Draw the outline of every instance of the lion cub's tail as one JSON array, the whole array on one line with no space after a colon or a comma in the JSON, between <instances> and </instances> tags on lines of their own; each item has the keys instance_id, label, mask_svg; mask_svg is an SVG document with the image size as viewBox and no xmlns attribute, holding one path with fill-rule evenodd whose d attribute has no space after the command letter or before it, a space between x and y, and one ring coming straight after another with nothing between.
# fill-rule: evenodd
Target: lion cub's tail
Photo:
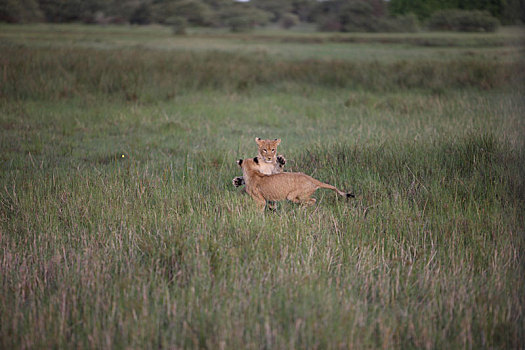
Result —
<instances>
[{"instance_id":1,"label":"lion cub's tail","mask_svg":"<svg viewBox=\"0 0 525 350\"><path fill-rule=\"evenodd\" d=\"M348 192L344 192L329 184L324 183L320 181L316 180L317 182L317 186L321 188L331 189L332 190L336 192L340 195L346 198L353 198L356 196L352 193Z\"/></svg>"}]
</instances>

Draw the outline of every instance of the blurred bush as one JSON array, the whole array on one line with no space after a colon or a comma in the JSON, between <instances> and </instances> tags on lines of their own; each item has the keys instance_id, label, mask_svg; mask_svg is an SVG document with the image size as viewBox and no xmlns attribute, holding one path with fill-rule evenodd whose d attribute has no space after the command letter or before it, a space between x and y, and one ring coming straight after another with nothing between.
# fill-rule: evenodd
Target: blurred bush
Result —
<instances>
[{"instance_id":1,"label":"blurred bush","mask_svg":"<svg viewBox=\"0 0 525 350\"><path fill-rule=\"evenodd\" d=\"M381 31L386 32L415 32L419 30L419 21L416 15L412 14L408 14L406 15L402 15L393 17L389 17L385 18L380 21Z\"/></svg>"},{"instance_id":2,"label":"blurred bush","mask_svg":"<svg viewBox=\"0 0 525 350\"><path fill-rule=\"evenodd\" d=\"M298 16L292 13L285 13L280 20L280 26L285 29L289 29L292 27L297 25L300 21Z\"/></svg>"},{"instance_id":3,"label":"blurred bush","mask_svg":"<svg viewBox=\"0 0 525 350\"><path fill-rule=\"evenodd\" d=\"M0 0L0 22L17 23L23 23L30 22L39 21L43 19L43 15L38 5L35 1L31 0Z\"/></svg>"},{"instance_id":4,"label":"blurred bush","mask_svg":"<svg viewBox=\"0 0 525 350\"><path fill-rule=\"evenodd\" d=\"M499 21L494 17L485 11L477 11L479 10L470 11L454 9L447 10L440 10L431 15L427 23L428 28L432 30L445 30L469 32L480 32L478 31L495 32L499 25Z\"/></svg>"},{"instance_id":5,"label":"blurred bush","mask_svg":"<svg viewBox=\"0 0 525 350\"><path fill-rule=\"evenodd\" d=\"M231 32L242 32L250 30L259 25L264 25L269 22L271 15L268 11L261 10L244 3L239 3L222 12L220 16L223 23L230 28Z\"/></svg>"},{"instance_id":6,"label":"blurred bush","mask_svg":"<svg viewBox=\"0 0 525 350\"><path fill-rule=\"evenodd\" d=\"M172 1L158 2L151 5L153 14L153 18L155 22L171 25L173 25L167 21L176 17L184 19L186 23L185 26L189 25L200 26L208 26L210 23L210 19L212 15L212 11L207 4L199 0L179 0L177 1ZM180 20L176 20L180 23Z\"/></svg>"},{"instance_id":7,"label":"blurred bush","mask_svg":"<svg viewBox=\"0 0 525 350\"><path fill-rule=\"evenodd\" d=\"M187 20L183 17L173 16L171 17L170 17L165 20L165 24L166 24L172 27L173 34L178 35L184 35L186 34L187 24Z\"/></svg>"},{"instance_id":8,"label":"blurred bush","mask_svg":"<svg viewBox=\"0 0 525 350\"><path fill-rule=\"evenodd\" d=\"M132 14L129 21L132 24L144 25L149 24L152 22L152 15L150 6L149 5L144 3L135 9Z\"/></svg>"},{"instance_id":9,"label":"blurred bush","mask_svg":"<svg viewBox=\"0 0 525 350\"><path fill-rule=\"evenodd\" d=\"M338 1L323 2L319 4L315 12L315 19L321 31L361 32L415 32L418 28L418 20L416 16L412 14L401 15L393 17L385 15L385 9L383 4L377 4L373 1L351 0L336 0Z\"/></svg>"}]
</instances>

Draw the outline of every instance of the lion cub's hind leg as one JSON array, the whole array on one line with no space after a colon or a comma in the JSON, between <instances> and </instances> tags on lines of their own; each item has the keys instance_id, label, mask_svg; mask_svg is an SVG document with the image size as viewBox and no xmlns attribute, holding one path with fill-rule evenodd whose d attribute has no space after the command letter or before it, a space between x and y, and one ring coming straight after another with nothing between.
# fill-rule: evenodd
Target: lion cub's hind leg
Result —
<instances>
[{"instance_id":1,"label":"lion cub's hind leg","mask_svg":"<svg viewBox=\"0 0 525 350\"><path fill-rule=\"evenodd\" d=\"M314 198L310 198L311 194L307 195L304 195L299 198L299 200L301 204L310 206L315 204L316 203L316 199Z\"/></svg>"},{"instance_id":2,"label":"lion cub's hind leg","mask_svg":"<svg viewBox=\"0 0 525 350\"><path fill-rule=\"evenodd\" d=\"M305 204L310 206L315 204L316 203L316 199L314 198L309 198L305 203Z\"/></svg>"},{"instance_id":3,"label":"lion cub's hind leg","mask_svg":"<svg viewBox=\"0 0 525 350\"><path fill-rule=\"evenodd\" d=\"M287 199L295 203L299 204L312 205L316 203L316 199L312 198L311 197L314 191L302 192L304 191L293 191L288 194Z\"/></svg>"}]
</instances>

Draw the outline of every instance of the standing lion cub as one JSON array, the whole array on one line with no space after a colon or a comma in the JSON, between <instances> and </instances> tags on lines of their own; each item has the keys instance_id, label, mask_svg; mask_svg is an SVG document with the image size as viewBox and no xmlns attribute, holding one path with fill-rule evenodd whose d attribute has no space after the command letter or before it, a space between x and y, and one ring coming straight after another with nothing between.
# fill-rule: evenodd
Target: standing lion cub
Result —
<instances>
[{"instance_id":1,"label":"standing lion cub","mask_svg":"<svg viewBox=\"0 0 525 350\"><path fill-rule=\"evenodd\" d=\"M283 168L286 162L285 158L281 155L277 155L277 147L280 143L281 139L268 140L264 140L258 137L255 140L258 146L258 159L261 160L259 170L261 172L268 175L272 174L283 173ZM245 182L242 176L240 177L236 177L231 181L235 187L241 187Z\"/></svg>"},{"instance_id":2,"label":"standing lion cub","mask_svg":"<svg viewBox=\"0 0 525 350\"><path fill-rule=\"evenodd\" d=\"M319 181L303 173L295 172L285 172L277 174L267 175L260 172L261 163L257 157L250 159L241 159L237 161L238 165L243 169L243 176L246 186L246 191L253 198L260 209L264 210L266 201L278 201L287 199L295 203L299 203L311 205L317 201L310 196L319 188L324 188L333 190L340 195L346 198L354 197L353 194L344 192L331 185Z\"/></svg>"}]
</instances>

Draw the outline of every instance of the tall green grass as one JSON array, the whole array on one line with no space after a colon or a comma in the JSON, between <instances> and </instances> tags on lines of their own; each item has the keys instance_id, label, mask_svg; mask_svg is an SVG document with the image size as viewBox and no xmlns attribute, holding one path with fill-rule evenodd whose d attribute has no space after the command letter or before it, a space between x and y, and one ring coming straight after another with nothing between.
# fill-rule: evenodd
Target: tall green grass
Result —
<instances>
[{"instance_id":1,"label":"tall green grass","mask_svg":"<svg viewBox=\"0 0 525 350\"><path fill-rule=\"evenodd\" d=\"M521 76L510 64L476 59L470 64L457 61L400 63L278 60L274 57L228 53L144 51L140 50L48 49L11 45L0 53L4 70L0 105L0 348L459 348L522 348L524 344L524 237L523 223L525 184L524 121ZM254 137L281 137L280 151L288 160L287 169L301 171L355 193L357 198L348 202L320 190L314 208L280 202L276 212L258 213L251 199L230 184L233 177L241 174L234 160L255 155Z\"/></svg>"},{"instance_id":2,"label":"tall green grass","mask_svg":"<svg viewBox=\"0 0 525 350\"><path fill-rule=\"evenodd\" d=\"M392 63L309 60L301 61L280 61L263 54L258 55L238 54L219 52L205 52L171 53L141 50L127 50L111 51L87 49L37 49L13 47L7 47L2 50L3 76L0 92L4 98L27 99L58 99L72 96L95 95L101 94L133 100L142 99L149 101L159 99L170 99L181 93L206 89L217 89L232 92L244 92L258 86L279 86L300 85L360 89L384 92L418 88L439 91L452 88L478 88L483 89L500 88L509 84L509 80L521 81L522 67L513 62L478 60L399 62Z\"/></svg>"},{"instance_id":3,"label":"tall green grass","mask_svg":"<svg viewBox=\"0 0 525 350\"><path fill-rule=\"evenodd\" d=\"M445 146L437 151L428 145L399 145L383 158L381 147L340 146L297 155L297 163L308 164L304 169L327 181L342 182L358 193L358 200L348 203L322 193L318 207L308 209L282 204L276 214L258 215L249 198L229 189L229 181L236 172L224 164L219 170L212 160L187 163L181 170L168 165L155 171L131 161L116 162L100 170L37 171L30 177L17 175L2 192L2 339L4 346L69 347L153 346L260 347L336 347L340 346L433 347L468 346L520 347L523 331L522 305L523 285L522 253L524 246L522 226L523 158L489 137L462 139L457 146ZM465 164L464 157L480 160ZM206 175L215 168L217 176ZM315 161L317 155L328 159Z\"/></svg>"}]
</instances>

